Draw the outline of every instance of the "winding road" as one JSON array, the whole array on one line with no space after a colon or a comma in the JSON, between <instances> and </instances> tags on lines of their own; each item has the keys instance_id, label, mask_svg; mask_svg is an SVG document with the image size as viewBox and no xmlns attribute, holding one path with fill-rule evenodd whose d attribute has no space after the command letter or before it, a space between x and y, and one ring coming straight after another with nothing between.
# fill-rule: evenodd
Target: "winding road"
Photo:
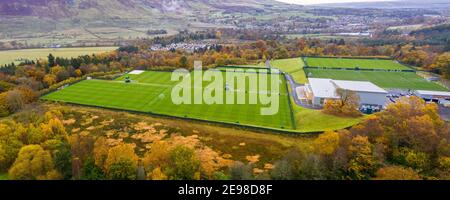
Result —
<instances>
[{"instance_id":1,"label":"winding road","mask_svg":"<svg viewBox=\"0 0 450 200\"><path fill-rule=\"evenodd\" d=\"M298 87L305 86L304 84L300 84L296 83L291 75L285 72L283 72L287 81L288 81L291 88L291 95L293 96L294 100L295 103L299 106L310 109L319 109L321 108L315 107L307 103L301 101L296 90L297 88Z\"/></svg>"}]
</instances>

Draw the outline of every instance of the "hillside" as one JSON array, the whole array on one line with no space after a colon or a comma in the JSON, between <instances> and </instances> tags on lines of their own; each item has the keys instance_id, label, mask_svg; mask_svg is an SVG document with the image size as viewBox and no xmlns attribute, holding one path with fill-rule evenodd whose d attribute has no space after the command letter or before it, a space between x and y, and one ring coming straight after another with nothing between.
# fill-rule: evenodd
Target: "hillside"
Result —
<instances>
[{"instance_id":1,"label":"hillside","mask_svg":"<svg viewBox=\"0 0 450 200\"><path fill-rule=\"evenodd\" d=\"M37 47L46 46L53 44L80 46L101 44L105 46L117 45L117 41L130 38L149 38L147 31L164 29L170 34L174 34L184 29L189 29L190 31L203 30L210 27L227 27L220 21L226 18L230 21L236 20L236 16L247 18L257 15L269 16L275 13L283 13L284 10L302 8L301 6L293 6L272 0L0 0L0 42L8 42L13 40L19 43L31 44Z\"/></svg>"},{"instance_id":2,"label":"hillside","mask_svg":"<svg viewBox=\"0 0 450 200\"><path fill-rule=\"evenodd\" d=\"M445 24L432 27L417 30L410 33L411 36L420 37L424 42L432 44L447 44L447 47L450 43L450 24Z\"/></svg>"},{"instance_id":3,"label":"hillside","mask_svg":"<svg viewBox=\"0 0 450 200\"><path fill-rule=\"evenodd\" d=\"M386 9L405 8L416 9L421 8L432 9L430 8L439 9L444 8L450 6L450 3L446 0L429 0L425 1L419 0L386 0L382 1L364 2L341 3L316 4L316 6L328 7L343 8L369 8Z\"/></svg>"},{"instance_id":4,"label":"hillside","mask_svg":"<svg viewBox=\"0 0 450 200\"><path fill-rule=\"evenodd\" d=\"M262 12L267 8L272 8L283 4L270 0L226 0L224 1L214 0L140 0L0 0L0 15L5 16L33 16L43 18L61 19L68 18L103 16L120 17L118 18L136 17L136 14L143 16L155 16L159 14L187 14L196 12L217 10L218 11L234 12L245 11L258 11Z\"/></svg>"}]
</instances>

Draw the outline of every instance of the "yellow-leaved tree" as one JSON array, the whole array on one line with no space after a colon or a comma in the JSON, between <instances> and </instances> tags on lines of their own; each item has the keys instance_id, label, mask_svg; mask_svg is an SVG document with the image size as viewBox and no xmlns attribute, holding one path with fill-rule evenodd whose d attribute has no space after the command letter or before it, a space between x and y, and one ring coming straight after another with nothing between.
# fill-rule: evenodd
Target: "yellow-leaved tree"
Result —
<instances>
[{"instance_id":1,"label":"yellow-leaved tree","mask_svg":"<svg viewBox=\"0 0 450 200\"><path fill-rule=\"evenodd\" d=\"M16 160L9 171L9 178L15 180L43 180L60 179L61 177L58 172L54 168L54 164L50 152L45 150L39 145L29 145L21 148L21 149Z\"/></svg>"},{"instance_id":2,"label":"yellow-leaved tree","mask_svg":"<svg viewBox=\"0 0 450 200\"><path fill-rule=\"evenodd\" d=\"M422 179L420 175L414 170L410 168L406 168L399 166L388 166L379 169L376 174L376 180L420 180Z\"/></svg>"},{"instance_id":3,"label":"yellow-leaved tree","mask_svg":"<svg viewBox=\"0 0 450 200\"><path fill-rule=\"evenodd\" d=\"M327 155L325 156L331 155L333 154L339 145L339 142L340 138L337 132L329 131L325 133L320 135L316 140L315 138L313 145L314 151L322 155Z\"/></svg>"}]
</instances>

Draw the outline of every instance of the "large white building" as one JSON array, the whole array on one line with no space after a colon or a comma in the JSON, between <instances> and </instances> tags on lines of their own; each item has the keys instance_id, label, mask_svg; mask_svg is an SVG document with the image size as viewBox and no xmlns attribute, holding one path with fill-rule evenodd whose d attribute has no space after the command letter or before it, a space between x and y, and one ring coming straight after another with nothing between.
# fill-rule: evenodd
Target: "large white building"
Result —
<instances>
[{"instance_id":1,"label":"large white building","mask_svg":"<svg viewBox=\"0 0 450 200\"><path fill-rule=\"evenodd\" d=\"M450 100L450 92L436 91L418 90L414 93L421 98L422 98L428 101L435 101L446 100Z\"/></svg>"},{"instance_id":2,"label":"large white building","mask_svg":"<svg viewBox=\"0 0 450 200\"><path fill-rule=\"evenodd\" d=\"M348 81L327 79L309 78L309 83L305 87L306 98L310 100L314 106L322 106L326 99L338 99L339 97L337 93L336 94L337 89L342 89L346 91L352 91L357 93L360 99L360 105L363 106L367 105L371 106L375 106L384 107L387 102L387 96L388 92L381 88L370 82L358 81Z\"/></svg>"}]
</instances>

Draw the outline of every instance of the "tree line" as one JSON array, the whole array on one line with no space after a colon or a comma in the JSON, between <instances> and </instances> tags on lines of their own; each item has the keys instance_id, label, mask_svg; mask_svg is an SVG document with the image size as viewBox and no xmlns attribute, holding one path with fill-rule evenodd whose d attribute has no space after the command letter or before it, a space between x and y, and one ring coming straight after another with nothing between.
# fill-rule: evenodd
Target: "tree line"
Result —
<instances>
[{"instance_id":1,"label":"tree line","mask_svg":"<svg viewBox=\"0 0 450 200\"><path fill-rule=\"evenodd\" d=\"M180 136L166 137L167 139L153 141L144 152L137 150L136 143L123 141L117 143L103 135L85 134L66 127L67 119L63 117L68 113L63 109L51 109L35 116L28 115L19 121L9 119L0 121L0 172L7 172L10 179L23 180L192 180L252 180L256 179L271 180L420 180L450 179L450 128L439 116L437 104L428 104L416 97L404 98L394 104L390 104L386 110L369 117L360 124L348 129L326 132L318 136L304 149L293 148L273 164L268 170L256 173L254 164L249 161L235 161L218 157L216 152L197 143L198 139Z\"/></svg>"}]
</instances>

